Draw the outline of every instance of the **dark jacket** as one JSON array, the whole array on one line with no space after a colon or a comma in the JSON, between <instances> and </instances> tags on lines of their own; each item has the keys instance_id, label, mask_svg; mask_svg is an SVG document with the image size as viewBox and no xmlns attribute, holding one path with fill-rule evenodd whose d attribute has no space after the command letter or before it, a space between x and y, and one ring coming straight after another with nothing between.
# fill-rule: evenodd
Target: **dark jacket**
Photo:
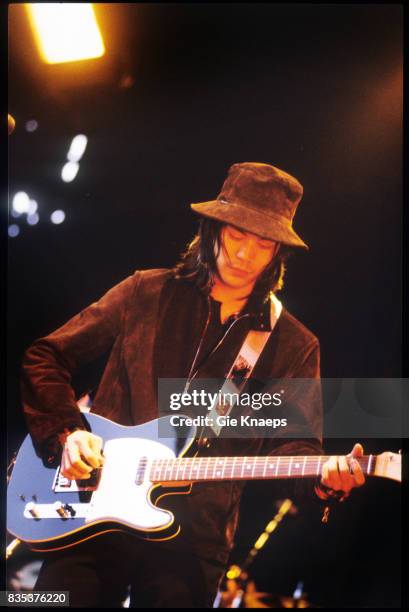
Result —
<instances>
[{"instance_id":1,"label":"dark jacket","mask_svg":"<svg viewBox=\"0 0 409 612\"><path fill-rule=\"evenodd\" d=\"M34 342L24 355L22 373L22 399L28 427L38 452L43 455L57 451L56 435L67 427L84 427L71 382L72 373L110 349L109 358L93 404L92 411L125 425L139 424L157 417L157 378L188 377L189 370L197 350L209 313L208 299L190 282L175 278L172 271L160 269L135 272L50 335ZM178 511L185 529L185 539L200 556L226 561L232 543L238 516L238 507L243 486L241 482L194 484L190 496L180 496ZM253 374L257 379L282 378L319 378L319 344L317 338L284 309ZM209 452L214 455L321 454L322 409L320 394L313 397L300 397L296 409L310 425L312 434L309 438L297 439L296 431L293 440L247 440L238 448L234 440L217 440ZM221 376L230 366L251 326L251 320L245 317L226 336L218 350L208 359L203 351L201 357L206 375Z\"/></svg>"}]
</instances>

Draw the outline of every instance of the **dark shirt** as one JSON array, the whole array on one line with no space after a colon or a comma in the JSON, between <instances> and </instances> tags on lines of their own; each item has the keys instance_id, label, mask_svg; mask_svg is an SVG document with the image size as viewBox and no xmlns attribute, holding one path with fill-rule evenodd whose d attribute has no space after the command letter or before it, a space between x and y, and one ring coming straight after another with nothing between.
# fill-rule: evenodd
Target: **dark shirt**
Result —
<instances>
[{"instance_id":1,"label":"dark shirt","mask_svg":"<svg viewBox=\"0 0 409 612\"><path fill-rule=\"evenodd\" d=\"M251 316L240 316L237 321L229 320L223 325L220 320L220 304L200 292L191 282L175 278L171 270L150 270L136 273L115 286L97 302L91 305L47 337L38 340L25 352L22 374L22 400L28 426L38 452L43 455L57 452L56 435L67 427L83 426L70 380L76 370L110 349L109 358L94 401L92 411L125 425L139 424L157 417L157 378L185 378L197 370L200 377L225 377L254 321ZM184 529L184 538L199 556L226 561L232 543L238 516L238 507L243 486L242 482L194 483L191 494L175 501ZM253 377L263 380L274 378L319 378L319 344L317 338L284 309L281 316L253 372ZM310 426L311 434L308 438L297 437L297 430L291 440L251 439L237 445L234 440L216 440L207 453L214 455L322 454L321 437L322 416L321 397L315 392L313 396L299 397L294 408ZM298 494L312 491L311 482L298 482Z\"/></svg>"}]
</instances>

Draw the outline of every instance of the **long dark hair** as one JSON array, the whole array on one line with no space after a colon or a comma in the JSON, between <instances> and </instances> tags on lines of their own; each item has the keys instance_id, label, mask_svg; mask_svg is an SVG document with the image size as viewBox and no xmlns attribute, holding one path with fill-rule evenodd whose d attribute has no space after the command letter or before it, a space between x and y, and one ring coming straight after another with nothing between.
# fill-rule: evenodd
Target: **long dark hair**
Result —
<instances>
[{"instance_id":1,"label":"long dark hair","mask_svg":"<svg viewBox=\"0 0 409 612\"><path fill-rule=\"evenodd\" d=\"M195 283L198 288L208 294L213 286L213 277L218 274L216 260L221 248L221 232L226 223L203 217L200 222L198 231L181 257L174 269L176 278L190 280ZM258 310L264 302L268 299L270 292L277 292L283 287L286 268L285 263L293 251L292 247L281 244L278 252L259 277L247 302L246 310Z\"/></svg>"}]
</instances>

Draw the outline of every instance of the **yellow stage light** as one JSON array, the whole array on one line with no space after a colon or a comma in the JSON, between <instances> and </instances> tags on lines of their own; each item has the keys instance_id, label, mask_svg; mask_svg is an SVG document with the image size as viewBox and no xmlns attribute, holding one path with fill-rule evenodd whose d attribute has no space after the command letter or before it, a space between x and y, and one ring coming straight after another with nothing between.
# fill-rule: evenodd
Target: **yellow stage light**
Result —
<instances>
[{"instance_id":1,"label":"yellow stage light","mask_svg":"<svg viewBox=\"0 0 409 612\"><path fill-rule=\"evenodd\" d=\"M236 565L232 565L228 570L226 573L226 577L231 580L234 580L240 577L242 571L240 567Z\"/></svg>"},{"instance_id":2,"label":"yellow stage light","mask_svg":"<svg viewBox=\"0 0 409 612\"><path fill-rule=\"evenodd\" d=\"M255 544L254 543L254 547L256 550L260 550L264 545L268 539L269 535L265 532L263 532L259 537Z\"/></svg>"},{"instance_id":3,"label":"yellow stage light","mask_svg":"<svg viewBox=\"0 0 409 612\"><path fill-rule=\"evenodd\" d=\"M278 521L275 519L271 520L266 527L265 531L268 533L272 533L277 527L278 525Z\"/></svg>"},{"instance_id":4,"label":"yellow stage light","mask_svg":"<svg viewBox=\"0 0 409 612\"><path fill-rule=\"evenodd\" d=\"M26 4L30 19L41 54L45 62L52 64L76 61L100 57L105 53L105 49L92 4L78 3L46 3L42 4L36 3Z\"/></svg>"}]
</instances>

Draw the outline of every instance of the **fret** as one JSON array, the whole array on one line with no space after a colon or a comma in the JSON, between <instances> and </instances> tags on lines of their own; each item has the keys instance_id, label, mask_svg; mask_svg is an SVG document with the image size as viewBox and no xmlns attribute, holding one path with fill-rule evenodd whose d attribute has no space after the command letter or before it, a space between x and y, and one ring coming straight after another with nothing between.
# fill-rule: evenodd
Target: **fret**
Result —
<instances>
[{"instance_id":1,"label":"fret","mask_svg":"<svg viewBox=\"0 0 409 612\"><path fill-rule=\"evenodd\" d=\"M163 459L162 458L159 462L158 466L159 468L159 480L163 480L164 479L163 468L165 460Z\"/></svg>"},{"instance_id":2,"label":"fret","mask_svg":"<svg viewBox=\"0 0 409 612\"><path fill-rule=\"evenodd\" d=\"M252 473L251 475L253 479L254 476L254 472L257 462L257 457L254 457L253 460L253 465Z\"/></svg>"},{"instance_id":3,"label":"fret","mask_svg":"<svg viewBox=\"0 0 409 612\"><path fill-rule=\"evenodd\" d=\"M275 475L277 478L278 474L280 460L280 457L279 456L275 459L277 459L276 470Z\"/></svg>"},{"instance_id":4,"label":"fret","mask_svg":"<svg viewBox=\"0 0 409 612\"><path fill-rule=\"evenodd\" d=\"M302 476L306 475L305 474L305 471L307 456L304 456L303 466L302 471Z\"/></svg>"},{"instance_id":5,"label":"fret","mask_svg":"<svg viewBox=\"0 0 409 612\"><path fill-rule=\"evenodd\" d=\"M372 453L371 455L370 453L369 458L367 470L367 475L369 475L371 470L371 465L373 457Z\"/></svg>"},{"instance_id":6,"label":"fret","mask_svg":"<svg viewBox=\"0 0 409 612\"><path fill-rule=\"evenodd\" d=\"M155 462L154 472L153 477L154 475L154 480L157 481L160 479L160 472L158 475L159 468L157 462Z\"/></svg>"},{"instance_id":7,"label":"fret","mask_svg":"<svg viewBox=\"0 0 409 612\"><path fill-rule=\"evenodd\" d=\"M242 478L243 478L243 474L246 461L246 458L248 457L244 457L242 461L241 477Z\"/></svg>"},{"instance_id":8,"label":"fret","mask_svg":"<svg viewBox=\"0 0 409 612\"><path fill-rule=\"evenodd\" d=\"M167 475L169 480L173 480L174 478L174 472L176 467L176 460L169 460L169 465L168 463L167 470L168 474Z\"/></svg>"},{"instance_id":9,"label":"fret","mask_svg":"<svg viewBox=\"0 0 409 612\"><path fill-rule=\"evenodd\" d=\"M187 459L181 459L182 471L182 481L186 480L186 469L188 466L188 462L185 460Z\"/></svg>"},{"instance_id":10,"label":"fret","mask_svg":"<svg viewBox=\"0 0 409 612\"><path fill-rule=\"evenodd\" d=\"M217 466L218 461L217 459L213 462L212 460L211 462L213 465L213 469L211 477L213 479L215 479Z\"/></svg>"},{"instance_id":11,"label":"fret","mask_svg":"<svg viewBox=\"0 0 409 612\"><path fill-rule=\"evenodd\" d=\"M166 475L170 476L169 475L169 473L172 474L172 471L173 459L168 459L166 462L165 474L164 480L166 481ZM166 474L167 473L168 471L168 474ZM172 465L169 465L170 464Z\"/></svg>"},{"instance_id":12,"label":"fret","mask_svg":"<svg viewBox=\"0 0 409 612\"><path fill-rule=\"evenodd\" d=\"M293 457L291 455L289 466L288 473L289 477L291 474L291 470L293 461Z\"/></svg>"},{"instance_id":13,"label":"fret","mask_svg":"<svg viewBox=\"0 0 409 612\"><path fill-rule=\"evenodd\" d=\"M206 480L208 471L209 466L210 458L211 460L210 455L207 459L205 472L204 477Z\"/></svg>"},{"instance_id":14,"label":"fret","mask_svg":"<svg viewBox=\"0 0 409 612\"><path fill-rule=\"evenodd\" d=\"M266 476L266 473L267 465L269 461L269 457L267 456L264 461L263 478L267 477Z\"/></svg>"},{"instance_id":15,"label":"fret","mask_svg":"<svg viewBox=\"0 0 409 612\"><path fill-rule=\"evenodd\" d=\"M321 456L319 456L317 467L316 475L318 476L320 475L321 461Z\"/></svg>"},{"instance_id":16,"label":"fret","mask_svg":"<svg viewBox=\"0 0 409 612\"><path fill-rule=\"evenodd\" d=\"M213 475L213 479L214 479L220 475L220 472L218 468L222 467L221 466L222 461L223 460L214 458L213 460L214 462Z\"/></svg>"},{"instance_id":17,"label":"fret","mask_svg":"<svg viewBox=\"0 0 409 612\"><path fill-rule=\"evenodd\" d=\"M225 472L227 460L229 458L225 457L222 470L222 477L224 478L226 476Z\"/></svg>"},{"instance_id":18,"label":"fret","mask_svg":"<svg viewBox=\"0 0 409 612\"><path fill-rule=\"evenodd\" d=\"M235 474L234 469L235 469L235 465L237 460L237 457L234 457L232 465L230 479L231 477L232 479Z\"/></svg>"},{"instance_id":19,"label":"fret","mask_svg":"<svg viewBox=\"0 0 409 612\"><path fill-rule=\"evenodd\" d=\"M195 481L197 479L199 471L199 459L196 457L192 459L192 473L193 471L192 477Z\"/></svg>"},{"instance_id":20,"label":"fret","mask_svg":"<svg viewBox=\"0 0 409 612\"><path fill-rule=\"evenodd\" d=\"M194 479L197 477L199 467L197 458L193 458L192 461L192 470L190 471L195 473L193 477L191 472L191 475L191 478Z\"/></svg>"},{"instance_id":21,"label":"fret","mask_svg":"<svg viewBox=\"0 0 409 612\"><path fill-rule=\"evenodd\" d=\"M176 463L177 467L175 476L175 480L180 480L179 475L179 473L181 465L180 460L177 460Z\"/></svg>"},{"instance_id":22,"label":"fret","mask_svg":"<svg viewBox=\"0 0 409 612\"><path fill-rule=\"evenodd\" d=\"M213 473L213 478L218 477L223 477L224 473L224 466L226 462L227 458L226 456L224 459L224 464L222 459L216 459L215 462L215 468L214 472ZM218 466L219 468L219 470L215 472L217 469ZM222 466L223 463L223 468Z\"/></svg>"}]
</instances>

